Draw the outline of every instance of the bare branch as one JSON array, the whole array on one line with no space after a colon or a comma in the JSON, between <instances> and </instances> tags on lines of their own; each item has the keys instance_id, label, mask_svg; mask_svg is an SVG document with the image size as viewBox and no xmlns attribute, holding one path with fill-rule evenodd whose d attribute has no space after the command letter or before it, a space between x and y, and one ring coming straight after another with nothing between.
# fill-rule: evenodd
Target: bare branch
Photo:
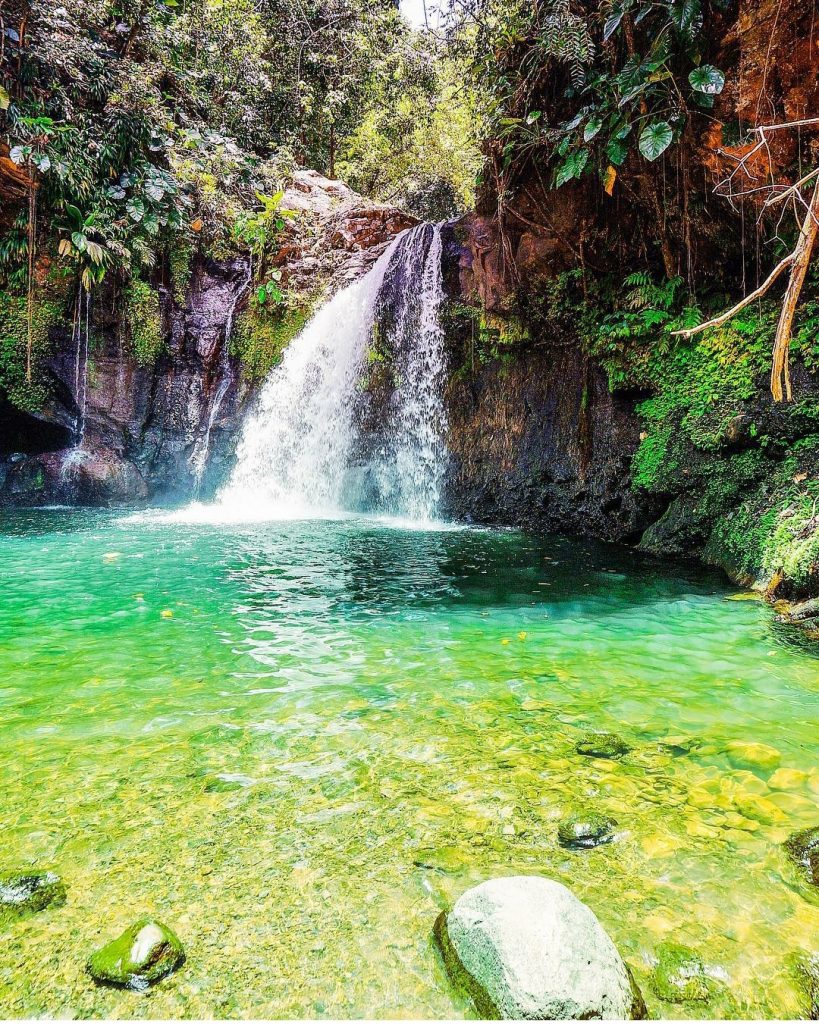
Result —
<instances>
[{"instance_id":1,"label":"bare branch","mask_svg":"<svg viewBox=\"0 0 819 1024\"><path fill-rule=\"evenodd\" d=\"M793 267L784 299L773 350L773 363L771 379L771 390L775 401L783 401L783 381L787 400L792 398L788 359L792 325L796 308L811 257L814 243L819 232L819 180L817 180L808 212L805 216L797 243L793 253Z\"/></svg>"},{"instance_id":2,"label":"bare branch","mask_svg":"<svg viewBox=\"0 0 819 1024\"><path fill-rule=\"evenodd\" d=\"M768 198L763 206L768 207L785 199L790 194L796 192L811 180L819 174L819 167L804 176L798 181L789 187L781 186L783 191Z\"/></svg>"},{"instance_id":3,"label":"bare branch","mask_svg":"<svg viewBox=\"0 0 819 1024\"><path fill-rule=\"evenodd\" d=\"M700 333L707 329L721 325L730 319L741 310L766 293L774 282L785 269L794 263L795 253L789 253L774 269L765 281L756 289L727 311L719 316L690 329L683 329L672 332L672 334L688 338Z\"/></svg>"}]
</instances>

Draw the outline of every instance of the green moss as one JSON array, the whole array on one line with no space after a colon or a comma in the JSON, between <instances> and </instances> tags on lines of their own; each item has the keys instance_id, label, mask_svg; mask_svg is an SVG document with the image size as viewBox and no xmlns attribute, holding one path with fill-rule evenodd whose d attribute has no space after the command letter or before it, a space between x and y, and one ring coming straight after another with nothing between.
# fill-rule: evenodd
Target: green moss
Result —
<instances>
[{"instance_id":1,"label":"green moss","mask_svg":"<svg viewBox=\"0 0 819 1024\"><path fill-rule=\"evenodd\" d=\"M132 349L137 363L141 366L152 366L165 347L165 338L163 333L158 293L148 284L135 278L125 290L125 318L129 331Z\"/></svg>"},{"instance_id":2,"label":"green moss","mask_svg":"<svg viewBox=\"0 0 819 1024\"><path fill-rule=\"evenodd\" d=\"M169 252L168 258L171 282L171 289L174 298L179 305L184 304L192 273L192 264L195 247L193 242L189 235L180 235L175 241Z\"/></svg>"},{"instance_id":3,"label":"green moss","mask_svg":"<svg viewBox=\"0 0 819 1024\"><path fill-rule=\"evenodd\" d=\"M706 975L703 962L695 951L677 943L667 942L658 947L658 963L652 973L651 984L656 994L665 1001L674 1003L698 1001L706 1001L717 991L718 985Z\"/></svg>"},{"instance_id":4,"label":"green moss","mask_svg":"<svg viewBox=\"0 0 819 1024\"><path fill-rule=\"evenodd\" d=\"M63 302L61 298L44 294L41 289L35 293L32 312L31 349L32 378L27 377L28 314L27 297L0 291L0 386L14 405L26 411L35 411L43 406L50 393L40 364L50 351L50 333L52 328L60 324L63 318Z\"/></svg>"},{"instance_id":5,"label":"green moss","mask_svg":"<svg viewBox=\"0 0 819 1024\"><path fill-rule=\"evenodd\" d=\"M136 922L117 938L94 953L88 962L87 968L94 980L101 983L125 987L140 991L155 983L178 967L185 959L182 943L167 926L151 918L147 917Z\"/></svg>"},{"instance_id":6,"label":"green moss","mask_svg":"<svg viewBox=\"0 0 819 1024\"><path fill-rule=\"evenodd\" d=\"M301 330L309 317L309 310L301 307L284 305L274 306L260 305L252 299L246 310L237 318L230 344L232 354L238 356L241 362L243 373L248 380L255 382L263 380L274 366L278 364L287 345Z\"/></svg>"}]
</instances>

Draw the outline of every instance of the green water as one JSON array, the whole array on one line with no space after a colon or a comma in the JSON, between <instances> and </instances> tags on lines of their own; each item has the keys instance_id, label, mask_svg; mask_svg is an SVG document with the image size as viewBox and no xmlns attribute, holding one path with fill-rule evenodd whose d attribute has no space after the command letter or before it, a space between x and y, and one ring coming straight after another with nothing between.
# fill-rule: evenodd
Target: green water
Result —
<instances>
[{"instance_id":1,"label":"green water","mask_svg":"<svg viewBox=\"0 0 819 1024\"><path fill-rule=\"evenodd\" d=\"M471 1010L449 987L430 941L434 918L467 887L495 874L540 872L565 882L595 910L633 968L654 1016L793 1016L802 1005L787 962L797 950L819 948L819 905L781 854L781 841L794 829L819 823L819 660L754 600L744 600L718 575L646 562L615 549L498 531L411 531L362 521L219 525L173 522L162 516L43 510L0 518L0 866L38 865L57 868L69 887L68 905L0 928L0 1015L159 1017L464 1016ZM95 987L83 970L89 953L148 911L176 930L188 950L187 964L146 996ZM676 1007L659 1002L648 982L654 950L668 938L696 947L724 989L712 1003ZM617 841L592 851L568 852L556 844L560 816L579 807L601 810L619 821ZM620 732L634 750L620 762L582 758L573 746L588 729Z\"/></svg>"}]
</instances>

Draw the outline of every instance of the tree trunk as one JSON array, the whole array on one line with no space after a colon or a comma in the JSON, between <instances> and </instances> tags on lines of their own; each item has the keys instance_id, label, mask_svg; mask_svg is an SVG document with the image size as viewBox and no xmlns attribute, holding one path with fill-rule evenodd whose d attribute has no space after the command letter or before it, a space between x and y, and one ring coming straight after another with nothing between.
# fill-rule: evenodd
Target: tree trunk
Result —
<instances>
[{"instance_id":1,"label":"tree trunk","mask_svg":"<svg viewBox=\"0 0 819 1024\"><path fill-rule=\"evenodd\" d=\"M784 298L776 335L773 352L773 364L771 378L771 390L775 401L783 401L783 384L785 397L789 402L792 397L788 358L792 326L796 307L803 285L819 228L819 178L815 185L812 197L801 228L799 237L793 255L793 262L790 277Z\"/></svg>"}]
</instances>

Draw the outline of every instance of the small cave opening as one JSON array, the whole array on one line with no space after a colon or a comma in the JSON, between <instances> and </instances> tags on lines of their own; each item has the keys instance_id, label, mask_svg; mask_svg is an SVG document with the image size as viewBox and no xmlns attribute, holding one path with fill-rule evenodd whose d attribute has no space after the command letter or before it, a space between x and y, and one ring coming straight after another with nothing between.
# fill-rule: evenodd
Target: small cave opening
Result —
<instances>
[{"instance_id":1,"label":"small cave opening","mask_svg":"<svg viewBox=\"0 0 819 1024\"><path fill-rule=\"evenodd\" d=\"M0 456L6 456L16 453L35 455L71 447L73 437L71 429L64 425L42 419L13 405L4 391L0 388Z\"/></svg>"}]
</instances>

